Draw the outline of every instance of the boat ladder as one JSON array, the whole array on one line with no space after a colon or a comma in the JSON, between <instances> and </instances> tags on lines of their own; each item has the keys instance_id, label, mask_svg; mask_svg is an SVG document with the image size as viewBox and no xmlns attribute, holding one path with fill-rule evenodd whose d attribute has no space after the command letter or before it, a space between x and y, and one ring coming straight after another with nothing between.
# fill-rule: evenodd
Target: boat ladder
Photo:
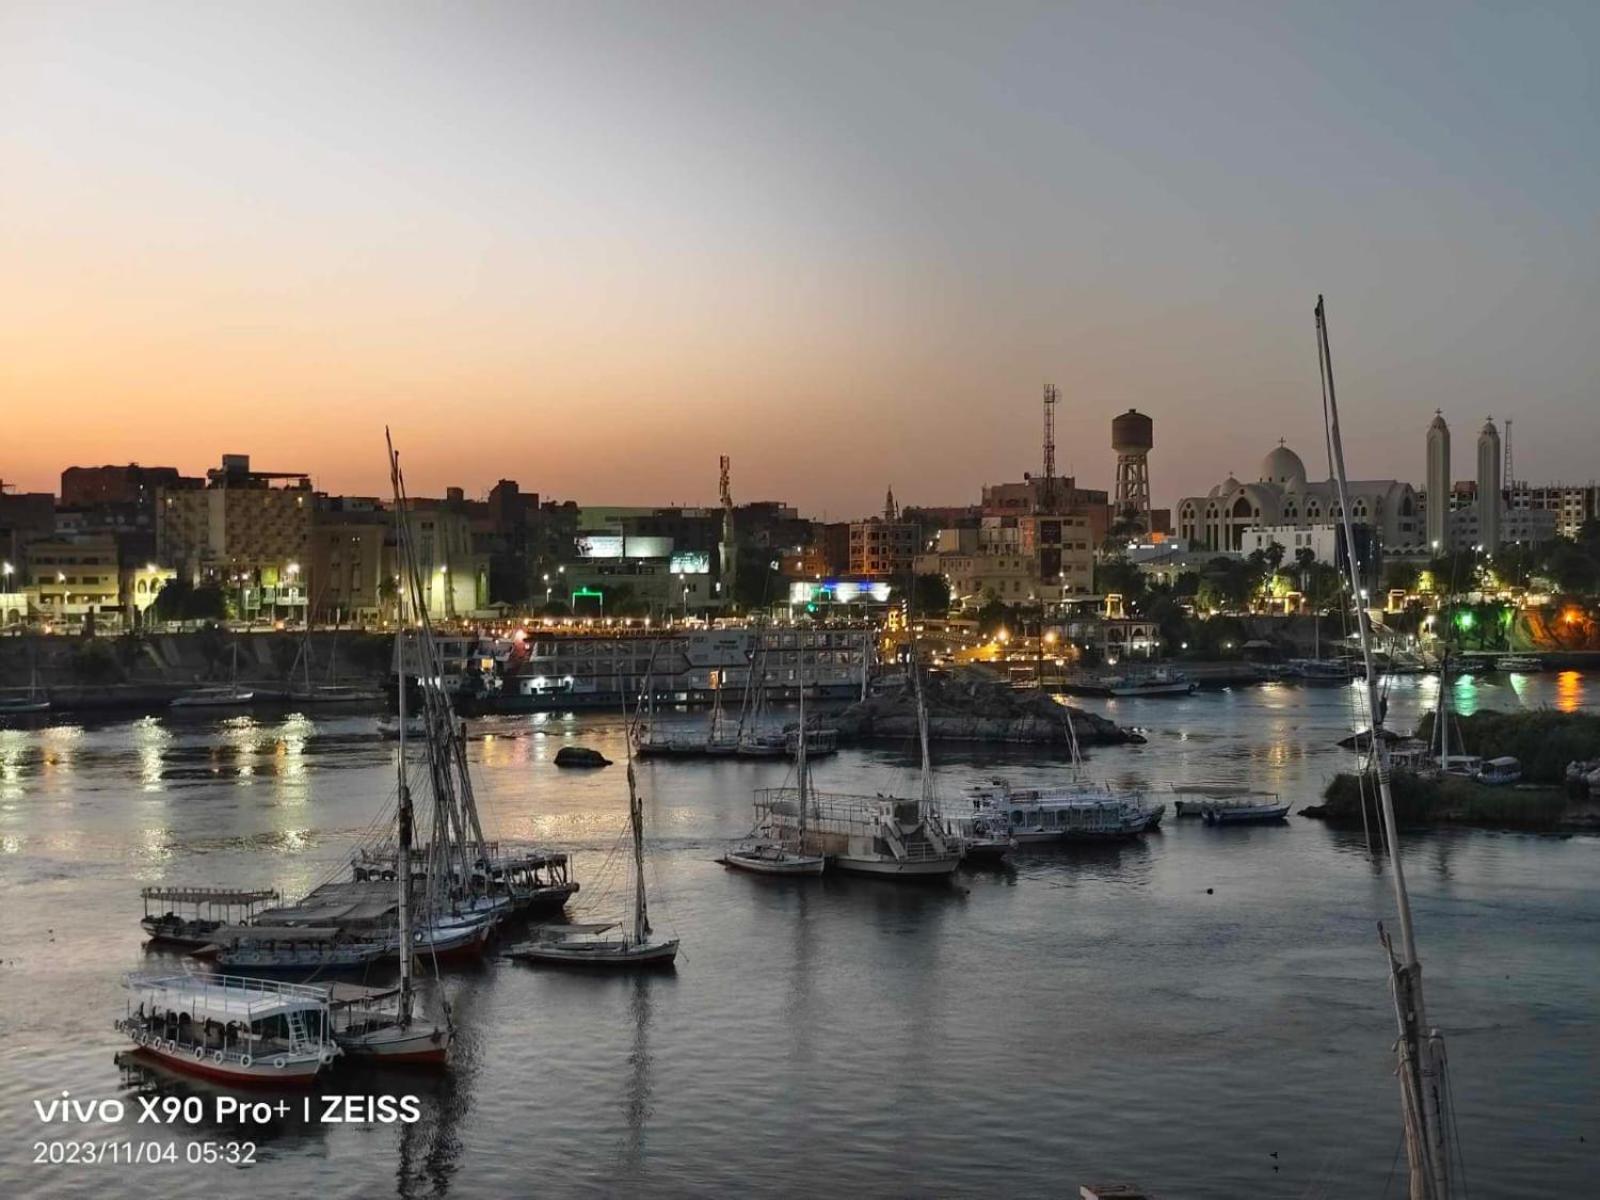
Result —
<instances>
[{"instance_id":1,"label":"boat ladder","mask_svg":"<svg viewBox=\"0 0 1600 1200\"><path fill-rule=\"evenodd\" d=\"M301 1010L295 1009L285 1014L290 1036L289 1041L291 1051L303 1050L310 1041Z\"/></svg>"}]
</instances>

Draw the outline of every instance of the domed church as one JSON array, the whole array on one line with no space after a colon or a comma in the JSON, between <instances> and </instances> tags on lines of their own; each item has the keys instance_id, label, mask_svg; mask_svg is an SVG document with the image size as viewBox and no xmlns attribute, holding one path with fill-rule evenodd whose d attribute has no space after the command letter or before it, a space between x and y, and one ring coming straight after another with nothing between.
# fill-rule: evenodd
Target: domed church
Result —
<instances>
[{"instance_id":1,"label":"domed church","mask_svg":"<svg viewBox=\"0 0 1600 1200\"><path fill-rule=\"evenodd\" d=\"M1177 509L1178 535L1192 544L1209 550L1240 552L1245 544L1245 530L1257 527L1307 528L1334 524L1341 519L1334 480L1308 483L1303 460L1281 440L1261 461L1257 482L1243 483L1232 476L1210 489L1206 496L1181 499ZM1353 521L1374 527L1384 546L1400 552L1418 545L1424 540L1418 496L1411 484L1396 480L1350 480L1348 485Z\"/></svg>"}]
</instances>

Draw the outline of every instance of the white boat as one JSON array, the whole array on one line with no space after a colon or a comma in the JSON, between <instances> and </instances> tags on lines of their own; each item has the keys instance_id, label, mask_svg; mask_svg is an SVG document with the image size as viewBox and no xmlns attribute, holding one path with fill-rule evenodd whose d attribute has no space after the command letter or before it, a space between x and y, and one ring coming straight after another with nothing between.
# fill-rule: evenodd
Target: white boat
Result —
<instances>
[{"instance_id":1,"label":"white boat","mask_svg":"<svg viewBox=\"0 0 1600 1200\"><path fill-rule=\"evenodd\" d=\"M383 989L335 981L329 988L330 1010L334 1038L346 1056L355 1060L366 1060L388 1065L416 1064L437 1066L447 1062L453 1034L449 1024L415 1019L402 986Z\"/></svg>"},{"instance_id":2,"label":"white boat","mask_svg":"<svg viewBox=\"0 0 1600 1200\"><path fill-rule=\"evenodd\" d=\"M255 694L253 690L236 685L219 686L199 688L176 697L171 702L172 708L199 708L236 707L250 704L254 699Z\"/></svg>"},{"instance_id":3,"label":"white boat","mask_svg":"<svg viewBox=\"0 0 1600 1200\"><path fill-rule=\"evenodd\" d=\"M129 994L125 1015L115 1026L132 1040L140 1051L181 1072L231 1084L286 1087L311 1085L319 1073L334 1062L340 1051L330 1032L328 992L323 988L227 975L181 974L160 976L135 974L123 978Z\"/></svg>"},{"instance_id":4,"label":"white boat","mask_svg":"<svg viewBox=\"0 0 1600 1200\"><path fill-rule=\"evenodd\" d=\"M1543 671L1544 667L1543 661L1540 657L1525 655L1507 655L1497 659L1494 664L1496 671L1516 673L1537 673Z\"/></svg>"},{"instance_id":5,"label":"white boat","mask_svg":"<svg viewBox=\"0 0 1600 1200\"><path fill-rule=\"evenodd\" d=\"M173 699L170 706L174 708L197 708L236 707L250 704L254 700L255 692L251 689L241 686L238 681L238 642L236 637L232 644L232 663L229 683L225 685L200 687L189 691Z\"/></svg>"},{"instance_id":6,"label":"white boat","mask_svg":"<svg viewBox=\"0 0 1600 1200\"><path fill-rule=\"evenodd\" d=\"M1500 756L1483 762L1474 777L1477 782L1489 786L1504 786L1520 781L1523 773L1519 760L1511 756Z\"/></svg>"},{"instance_id":7,"label":"white boat","mask_svg":"<svg viewBox=\"0 0 1600 1200\"><path fill-rule=\"evenodd\" d=\"M1277 823L1286 821L1291 807L1289 803L1280 801L1276 798L1265 800L1239 797L1231 800L1214 802L1205 806L1201 814L1206 824L1220 825Z\"/></svg>"},{"instance_id":8,"label":"white boat","mask_svg":"<svg viewBox=\"0 0 1600 1200\"><path fill-rule=\"evenodd\" d=\"M808 814L810 803L809 737L796 736L796 821L792 838L784 839L773 829L763 829L758 821L758 830L742 843L729 849L718 861L728 867L758 874L781 876L821 876L826 868L826 856L806 850ZM799 732L806 730L805 690L802 686L800 691Z\"/></svg>"},{"instance_id":9,"label":"white boat","mask_svg":"<svg viewBox=\"0 0 1600 1200\"><path fill-rule=\"evenodd\" d=\"M392 715L379 717L377 724L380 736L387 740L398 740L403 732L406 737L420 740L426 737L426 727L422 717L415 715L402 719Z\"/></svg>"},{"instance_id":10,"label":"white boat","mask_svg":"<svg viewBox=\"0 0 1600 1200\"><path fill-rule=\"evenodd\" d=\"M1164 807L1148 803L1141 794L1114 791L1107 787L1079 781L1049 788L1016 788L1007 779L997 778L968 788L966 794L974 812L992 816L1019 845L1080 841L1120 840L1138 836L1159 823Z\"/></svg>"},{"instance_id":11,"label":"white boat","mask_svg":"<svg viewBox=\"0 0 1600 1200\"><path fill-rule=\"evenodd\" d=\"M1173 785L1173 790L1178 796L1174 803L1175 816L1181 817L1199 817L1212 824L1273 822L1286 819L1291 805L1282 802L1277 793L1252 789L1247 787L1219 783Z\"/></svg>"},{"instance_id":12,"label":"white boat","mask_svg":"<svg viewBox=\"0 0 1600 1200\"><path fill-rule=\"evenodd\" d=\"M1150 670L1103 677L1101 681L1108 695L1119 698L1173 696L1188 695L1193 693L1198 685L1181 670L1170 667L1158 667Z\"/></svg>"},{"instance_id":13,"label":"white boat","mask_svg":"<svg viewBox=\"0 0 1600 1200\"><path fill-rule=\"evenodd\" d=\"M1009 834L1006 821L992 813L975 812L956 814L944 813L944 825L962 840L964 851L963 862L969 864L992 864L1000 861L1017 847L1017 841Z\"/></svg>"},{"instance_id":14,"label":"white boat","mask_svg":"<svg viewBox=\"0 0 1600 1200\"><path fill-rule=\"evenodd\" d=\"M532 939L506 950L507 958L535 964L572 965L615 968L670 965L675 961L680 939L663 937L654 931L649 921L645 883L643 813L633 763L630 732L626 777L629 793L629 817L634 879L631 927L624 929L620 921L589 922L584 924L536 926Z\"/></svg>"},{"instance_id":15,"label":"white boat","mask_svg":"<svg viewBox=\"0 0 1600 1200\"><path fill-rule=\"evenodd\" d=\"M139 922L154 945L201 947L211 944L217 931L231 924L247 922L254 917L259 906L279 899L279 893L269 889L239 889L196 887L147 887L140 890L145 913ZM163 912L152 914L151 903L170 906Z\"/></svg>"},{"instance_id":16,"label":"white boat","mask_svg":"<svg viewBox=\"0 0 1600 1200\"><path fill-rule=\"evenodd\" d=\"M927 716L918 671L911 671L911 683L916 692L921 763L921 793L918 799L818 793L808 787L803 798L798 788L762 789L756 793L757 828L769 836L794 845L804 853L825 856L835 870L909 880L948 878L957 870L964 852L963 841L945 823L934 802Z\"/></svg>"}]
</instances>

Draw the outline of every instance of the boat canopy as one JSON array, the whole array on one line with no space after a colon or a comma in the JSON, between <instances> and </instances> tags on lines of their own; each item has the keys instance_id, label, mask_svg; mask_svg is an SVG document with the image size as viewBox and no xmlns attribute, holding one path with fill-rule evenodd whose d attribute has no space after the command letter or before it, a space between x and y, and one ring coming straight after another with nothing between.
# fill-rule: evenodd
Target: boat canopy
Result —
<instances>
[{"instance_id":1,"label":"boat canopy","mask_svg":"<svg viewBox=\"0 0 1600 1200\"><path fill-rule=\"evenodd\" d=\"M278 891L267 889L250 890L203 887L148 887L141 889L141 898L147 901L179 903L206 903L230 905L250 905L280 898Z\"/></svg>"},{"instance_id":2,"label":"boat canopy","mask_svg":"<svg viewBox=\"0 0 1600 1200\"><path fill-rule=\"evenodd\" d=\"M214 942L296 942L300 943L317 942L326 943L338 940L343 936L343 931L337 928L288 926L236 925L219 928L210 936Z\"/></svg>"},{"instance_id":3,"label":"boat canopy","mask_svg":"<svg viewBox=\"0 0 1600 1200\"><path fill-rule=\"evenodd\" d=\"M182 974L166 976L131 974L124 977L124 986L146 997L157 1006L215 1020L252 1022L291 1012L324 1010L329 1002L326 988L227 975L200 975Z\"/></svg>"},{"instance_id":4,"label":"boat canopy","mask_svg":"<svg viewBox=\"0 0 1600 1200\"><path fill-rule=\"evenodd\" d=\"M1518 759L1512 756L1499 756L1486 761L1482 764L1486 769L1503 770L1515 769L1521 767Z\"/></svg>"},{"instance_id":5,"label":"boat canopy","mask_svg":"<svg viewBox=\"0 0 1600 1200\"><path fill-rule=\"evenodd\" d=\"M376 1002L396 995L400 990L398 986L378 988L343 982L334 982L328 987L329 1001L333 1007L342 1007L359 1004Z\"/></svg>"}]
</instances>

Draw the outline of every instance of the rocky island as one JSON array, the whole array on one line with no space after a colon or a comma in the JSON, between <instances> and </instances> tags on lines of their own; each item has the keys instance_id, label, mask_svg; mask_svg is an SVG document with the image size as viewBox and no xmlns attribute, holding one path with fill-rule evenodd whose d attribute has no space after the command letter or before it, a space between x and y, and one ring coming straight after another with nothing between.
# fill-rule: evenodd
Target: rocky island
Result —
<instances>
[{"instance_id":1,"label":"rocky island","mask_svg":"<svg viewBox=\"0 0 1600 1200\"><path fill-rule=\"evenodd\" d=\"M1062 703L1045 692L1017 692L1007 684L976 671L966 670L930 676L924 680L931 741L985 742L1063 746L1070 744L1069 723L1081 746L1142 742L1141 736L1095 714ZM816 723L837 729L840 742L910 738L917 735L916 703L909 682L854 704L841 712L819 717Z\"/></svg>"}]
</instances>

